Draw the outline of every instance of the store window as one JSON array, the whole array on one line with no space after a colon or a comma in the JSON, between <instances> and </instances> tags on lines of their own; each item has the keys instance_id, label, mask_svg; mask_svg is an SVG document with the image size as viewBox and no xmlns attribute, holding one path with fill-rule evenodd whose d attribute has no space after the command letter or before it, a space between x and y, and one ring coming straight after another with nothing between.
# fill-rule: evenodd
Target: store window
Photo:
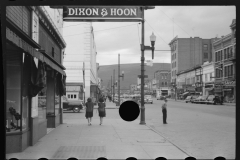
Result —
<instances>
[{"instance_id":1,"label":"store window","mask_svg":"<svg viewBox=\"0 0 240 160\"><path fill-rule=\"evenodd\" d=\"M38 122L41 122L46 120L46 95L47 87L44 88L39 92L38 97Z\"/></svg>"},{"instance_id":2,"label":"store window","mask_svg":"<svg viewBox=\"0 0 240 160\"><path fill-rule=\"evenodd\" d=\"M7 55L6 68L6 84L7 82L6 89L6 94L7 92L6 99L6 132L19 132L21 127L20 117L17 115L21 115L21 58L22 60L21 55L20 53L14 54L16 53L8 53Z\"/></svg>"}]
</instances>

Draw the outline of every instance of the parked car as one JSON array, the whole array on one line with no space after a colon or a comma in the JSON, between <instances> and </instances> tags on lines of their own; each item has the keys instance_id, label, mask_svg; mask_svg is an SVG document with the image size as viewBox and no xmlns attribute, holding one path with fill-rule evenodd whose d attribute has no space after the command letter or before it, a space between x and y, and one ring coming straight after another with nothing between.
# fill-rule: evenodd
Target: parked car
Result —
<instances>
[{"instance_id":1,"label":"parked car","mask_svg":"<svg viewBox=\"0 0 240 160\"><path fill-rule=\"evenodd\" d=\"M65 110L70 111L68 110L75 112L80 112L81 109L83 109L83 105L82 100L73 100L69 101L66 97L64 98L63 99L63 110Z\"/></svg>"},{"instance_id":2,"label":"parked car","mask_svg":"<svg viewBox=\"0 0 240 160\"><path fill-rule=\"evenodd\" d=\"M222 104L222 103L219 96L211 95L209 95L206 101L207 104L214 104L214 105L218 104Z\"/></svg>"},{"instance_id":3,"label":"parked car","mask_svg":"<svg viewBox=\"0 0 240 160\"><path fill-rule=\"evenodd\" d=\"M194 100L193 99L193 103L198 103L202 104L206 103L207 96L200 96Z\"/></svg>"},{"instance_id":4,"label":"parked car","mask_svg":"<svg viewBox=\"0 0 240 160\"><path fill-rule=\"evenodd\" d=\"M192 100L193 96L187 96L187 98L185 100L186 103L191 102L191 98Z\"/></svg>"},{"instance_id":5,"label":"parked car","mask_svg":"<svg viewBox=\"0 0 240 160\"><path fill-rule=\"evenodd\" d=\"M198 95L193 95L191 100L190 98L190 102L193 103L194 100L199 97Z\"/></svg>"},{"instance_id":6,"label":"parked car","mask_svg":"<svg viewBox=\"0 0 240 160\"><path fill-rule=\"evenodd\" d=\"M166 96L160 95L160 97L157 97L157 100L163 100L167 97Z\"/></svg>"},{"instance_id":7,"label":"parked car","mask_svg":"<svg viewBox=\"0 0 240 160\"><path fill-rule=\"evenodd\" d=\"M144 99L144 103L149 103L153 104L152 96L150 95L145 95Z\"/></svg>"}]
</instances>

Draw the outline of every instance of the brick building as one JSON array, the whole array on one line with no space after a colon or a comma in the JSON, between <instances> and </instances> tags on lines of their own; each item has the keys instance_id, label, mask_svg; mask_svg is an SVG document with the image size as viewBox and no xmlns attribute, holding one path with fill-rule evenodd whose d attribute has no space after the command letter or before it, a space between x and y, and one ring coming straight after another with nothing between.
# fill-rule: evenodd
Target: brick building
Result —
<instances>
[{"instance_id":1,"label":"brick building","mask_svg":"<svg viewBox=\"0 0 240 160\"><path fill-rule=\"evenodd\" d=\"M197 37L191 38L193 37L187 38L181 38L175 37L169 44L169 45L171 49L171 82L176 83L176 78L177 78L176 74L181 71L188 70L186 69L192 68L198 65L202 65L204 62L208 61L212 61L211 39L204 39Z\"/></svg>"},{"instance_id":2,"label":"brick building","mask_svg":"<svg viewBox=\"0 0 240 160\"><path fill-rule=\"evenodd\" d=\"M215 71L215 81L214 90L215 94L223 96L225 101L232 101L236 100L236 20L234 19L233 18L231 26L230 24L231 33L217 40L213 41L213 60L215 63L214 67Z\"/></svg>"}]
</instances>

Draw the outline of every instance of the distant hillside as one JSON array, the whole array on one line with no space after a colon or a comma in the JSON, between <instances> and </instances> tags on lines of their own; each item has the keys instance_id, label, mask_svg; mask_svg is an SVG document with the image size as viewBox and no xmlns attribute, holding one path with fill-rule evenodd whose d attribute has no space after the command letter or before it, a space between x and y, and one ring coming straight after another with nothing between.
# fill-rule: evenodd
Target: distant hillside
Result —
<instances>
[{"instance_id":1,"label":"distant hillside","mask_svg":"<svg viewBox=\"0 0 240 160\"><path fill-rule=\"evenodd\" d=\"M123 70L124 72L124 79L122 82L122 77L120 80L121 88L126 89L128 89L131 83L132 84L137 84L137 79L138 75L141 75L141 68L140 63L135 63L133 64L121 64L120 67L120 74ZM108 65L100 66L98 73L98 76L103 80L103 84L104 86L108 86L108 83L111 84L111 76L113 76L113 71L115 68L115 81L117 80L118 70L118 66L117 64L115 65ZM154 76L154 72L158 70L170 70L171 68L171 64L169 63L154 63L152 67L148 66L145 66L145 75L148 75L148 79L152 79Z\"/></svg>"}]
</instances>

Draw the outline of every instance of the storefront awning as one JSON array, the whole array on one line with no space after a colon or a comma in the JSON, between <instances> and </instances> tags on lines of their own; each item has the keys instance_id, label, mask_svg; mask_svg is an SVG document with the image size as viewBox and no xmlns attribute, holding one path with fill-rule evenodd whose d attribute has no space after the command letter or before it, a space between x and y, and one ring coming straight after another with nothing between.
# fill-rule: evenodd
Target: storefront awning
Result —
<instances>
[{"instance_id":1,"label":"storefront awning","mask_svg":"<svg viewBox=\"0 0 240 160\"><path fill-rule=\"evenodd\" d=\"M23 50L23 52L24 52L28 53L34 57L35 57L41 61L44 62L52 68L62 74L66 76L66 74L63 70L67 69L66 68L57 62L46 53L43 50L40 52L35 49L37 49L39 48L37 44L36 45L32 45L36 43L31 40L31 44L29 39L27 42L26 39L23 39L22 36L16 35L20 33L15 34L11 29L7 28L6 29L6 38L7 42L13 44Z\"/></svg>"}]
</instances>

